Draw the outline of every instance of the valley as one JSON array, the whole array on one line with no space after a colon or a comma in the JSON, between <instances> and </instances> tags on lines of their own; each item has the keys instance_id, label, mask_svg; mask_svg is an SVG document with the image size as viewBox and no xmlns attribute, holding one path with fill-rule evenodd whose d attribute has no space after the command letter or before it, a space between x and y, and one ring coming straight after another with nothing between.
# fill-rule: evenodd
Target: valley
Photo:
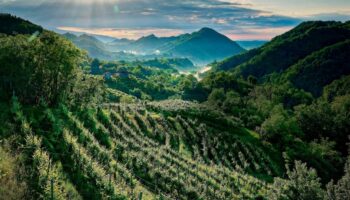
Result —
<instances>
[{"instance_id":1,"label":"valley","mask_svg":"<svg viewBox=\"0 0 350 200\"><path fill-rule=\"evenodd\" d=\"M177 36L159 37L153 34L134 40L84 34L76 35L71 33L59 34L22 18L9 14L0 14L0 199L101 200L242 200L338 200L349 199L350 158L349 154L350 114L350 22L322 21L307 21L270 40L235 41L211 28L202 28L194 32Z\"/></svg>"}]
</instances>

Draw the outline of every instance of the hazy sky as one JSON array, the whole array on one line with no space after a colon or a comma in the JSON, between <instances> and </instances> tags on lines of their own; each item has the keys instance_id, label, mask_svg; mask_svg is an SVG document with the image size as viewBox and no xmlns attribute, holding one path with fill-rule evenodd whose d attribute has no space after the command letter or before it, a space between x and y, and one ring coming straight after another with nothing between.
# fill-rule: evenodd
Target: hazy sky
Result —
<instances>
[{"instance_id":1,"label":"hazy sky","mask_svg":"<svg viewBox=\"0 0 350 200\"><path fill-rule=\"evenodd\" d=\"M0 12L10 13L28 19L49 29L56 30L92 33L117 37L136 38L153 33L159 36L169 36L194 31L204 27L211 27L225 34L235 40L269 39L290 29L305 20L338 20L343 21L350 20L350 0L0 0Z\"/></svg>"}]
</instances>

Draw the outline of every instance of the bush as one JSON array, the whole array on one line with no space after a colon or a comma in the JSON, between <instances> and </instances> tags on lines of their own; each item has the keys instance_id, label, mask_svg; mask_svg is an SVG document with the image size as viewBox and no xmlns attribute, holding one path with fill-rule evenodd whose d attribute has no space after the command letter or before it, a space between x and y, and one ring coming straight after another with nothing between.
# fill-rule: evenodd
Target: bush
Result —
<instances>
[{"instance_id":1,"label":"bush","mask_svg":"<svg viewBox=\"0 0 350 200\"><path fill-rule=\"evenodd\" d=\"M332 200L337 200L350 199L350 156L348 156L348 159L344 169L345 174L344 175L335 185L333 181L331 181L327 186L327 198L325 199Z\"/></svg>"},{"instance_id":2,"label":"bush","mask_svg":"<svg viewBox=\"0 0 350 200\"><path fill-rule=\"evenodd\" d=\"M12 155L1 147L0 148L0 200L8 200L25 199L25 195L27 191L27 186L25 182L21 180L23 174L22 170L20 166L19 159L20 158L18 155L14 156Z\"/></svg>"},{"instance_id":3,"label":"bush","mask_svg":"<svg viewBox=\"0 0 350 200\"><path fill-rule=\"evenodd\" d=\"M269 199L276 200L323 200L326 193L322 190L320 180L315 170L311 168L307 168L306 164L301 163L300 161L295 161L295 167L293 171L287 169L288 181L280 178L275 178L275 180L271 190L269 193Z\"/></svg>"}]
</instances>

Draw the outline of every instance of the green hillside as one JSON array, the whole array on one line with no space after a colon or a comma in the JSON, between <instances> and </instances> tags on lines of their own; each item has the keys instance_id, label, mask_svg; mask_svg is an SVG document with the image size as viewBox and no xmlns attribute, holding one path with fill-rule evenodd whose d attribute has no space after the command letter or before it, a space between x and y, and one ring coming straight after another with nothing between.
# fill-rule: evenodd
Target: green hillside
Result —
<instances>
[{"instance_id":1,"label":"green hillside","mask_svg":"<svg viewBox=\"0 0 350 200\"><path fill-rule=\"evenodd\" d=\"M247 50L249 50L261 47L262 46L268 42L268 40L242 40L240 41L236 41L240 46Z\"/></svg>"},{"instance_id":2,"label":"green hillside","mask_svg":"<svg viewBox=\"0 0 350 200\"><path fill-rule=\"evenodd\" d=\"M350 40L346 40L346 41L338 43L322 49L319 51L313 53L309 56L292 66L286 71L284 76L286 80L290 80L293 85L306 91L311 93L316 96L321 96L323 89L323 87L329 84L333 81L338 79L345 75L350 74L350 60L349 56L350 50Z\"/></svg>"},{"instance_id":3,"label":"green hillside","mask_svg":"<svg viewBox=\"0 0 350 200\"><path fill-rule=\"evenodd\" d=\"M0 13L0 33L9 34L9 35L22 34L33 34L36 32L42 32L43 30L43 28L30 22L14 16L7 14Z\"/></svg>"},{"instance_id":4,"label":"green hillside","mask_svg":"<svg viewBox=\"0 0 350 200\"><path fill-rule=\"evenodd\" d=\"M350 38L350 31L346 23L334 22L304 22L292 30L282 35L275 38L270 42L259 48L231 58L218 64L215 68L218 70L225 70L234 69L235 73L244 77L248 77L250 75L260 78L264 77L264 76L275 72L278 73L282 72L291 66L312 53L330 45L343 41Z\"/></svg>"},{"instance_id":5,"label":"green hillside","mask_svg":"<svg viewBox=\"0 0 350 200\"><path fill-rule=\"evenodd\" d=\"M270 42L261 47L230 58L221 62L214 64L212 72L228 71L236 77L242 77L247 80L249 76L256 78L260 83L269 82L274 82L280 84L284 84L289 81L295 87L306 91L317 97L321 95L324 87L342 76L350 74L348 62L350 31L348 27L348 23L334 22L318 22L305 22L288 32L275 38Z\"/></svg>"}]
</instances>

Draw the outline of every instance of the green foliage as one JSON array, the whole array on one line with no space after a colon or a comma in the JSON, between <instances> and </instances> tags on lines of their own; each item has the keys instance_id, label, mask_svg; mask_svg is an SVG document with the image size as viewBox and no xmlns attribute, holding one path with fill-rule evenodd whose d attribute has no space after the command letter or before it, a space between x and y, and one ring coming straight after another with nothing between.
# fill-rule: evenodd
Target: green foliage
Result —
<instances>
[{"instance_id":1,"label":"green foliage","mask_svg":"<svg viewBox=\"0 0 350 200\"><path fill-rule=\"evenodd\" d=\"M101 70L100 69L100 61L98 59L94 59L91 64L91 71L90 73L94 75L99 74L100 74Z\"/></svg>"},{"instance_id":2,"label":"green foliage","mask_svg":"<svg viewBox=\"0 0 350 200\"><path fill-rule=\"evenodd\" d=\"M225 92L223 88L219 89L214 89L211 93L208 98L208 103L215 104L213 105L221 106L220 104L223 100L224 102L225 96Z\"/></svg>"},{"instance_id":3,"label":"green foliage","mask_svg":"<svg viewBox=\"0 0 350 200\"><path fill-rule=\"evenodd\" d=\"M39 198L42 199L50 199L53 195L53 199L62 200L69 198L78 199L82 199L75 189L70 184L66 182L65 177L62 177L63 173L60 165L54 164L46 152L42 152L38 148L33 155L33 160L34 166L37 170L36 174L38 179L32 179L38 181L38 185L40 193Z\"/></svg>"},{"instance_id":4,"label":"green foliage","mask_svg":"<svg viewBox=\"0 0 350 200\"><path fill-rule=\"evenodd\" d=\"M346 95L350 94L350 76L344 76L344 77L337 80L336 80L329 85L324 88L323 97L324 98L329 101L332 101L335 97L340 96Z\"/></svg>"},{"instance_id":5,"label":"green foliage","mask_svg":"<svg viewBox=\"0 0 350 200\"><path fill-rule=\"evenodd\" d=\"M104 80L100 77L88 75L83 74L83 75L77 77L78 79L73 88L71 89L67 99L68 104L83 105L95 104L100 102L104 100L106 97L108 93L104 85Z\"/></svg>"},{"instance_id":6,"label":"green foliage","mask_svg":"<svg viewBox=\"0 0 350 200\"><path fill-rule=\"evenodd\" d=\"M138 63L141 65L146 66L154 67L165 70L169 70L175 72L178 70L191 71L195 69L195 67L193 63L187 58L162 58L160 59L156 58L156 59L144 61L136 61L135 64Z\"/></svg>"},{"instance_id":7,"label":"green foliage","mask_svg":"<svg viewBox=\"0 0 350 200\"><path fill-rule=\"evenodd\" d=\"M24 180L25 173L22 161L21 160L21 155L12 155L12 153L8 152L9 148L4 149L3 147L8 145L1 144L0 149L0 186L1 184L0 191L0 199L5 199L12 200L28 198L27 194L28 192L28 186Z\"/></svg>"},{"instance_id":8,"label":"green foliage","mask_svg":"<svg viewBox=\"0 0 350 200\"><path fill-rule=\"evenodd\" d=\"M84 124L91 132L95 134L96 139L98 139L101 143L101 144L107 148L110 148L111 146L111 140L107 130L100 126L96 122L95 116L94 116L96 112L94 109L86 109L86 108L80 112L81 119L83 119L84 123Z\"/></svg>"},{"instance_id":9,"label":"green foliage","mask_svg":"<svg viewBox=\"0 0 350 200\"><path fill-rule=\"evenodd\" d=\"M298 137L299 139L302 135L302 133L297 123L296 119L292 117L284 110L282 106L276 106L271 112L269 118L266 119L261 126L261 133L264 139L265 139L273 144L277 145L280 148L284 145L286 144L294 138Z\"/></svg>"},{"instance_id":10,"label":"green foliage","mask_svg":"<svg viewBox=\"0 0 350 200\"><path fill-rule=\"evenodd\" d=\"M245 81L241 79L238 79L230 73L220 72L216 73L211 73L202 80L203 86L210 89L219 88L223 88L226 90L224 91L230 90L234 90L243 95L247 95L252 87L251 86L250 84Z\"/></svg>"},{"instance_id":11,"label":"green foliage","mask_svg":"<svg viewBox=\"0 0 350 200\"><path fill-rule=\"evenodd\" d=\"M344 168L344 175L335 185L333 180L328 184L327 185L327 195L326 199L329 200L338 200L349 199L350 197L350 192L349 194L350 188L350 156L348 156L348 158Z\"/></svg>"},{"instance_id":12,"label":"green foliage","mask_svg":"<svg viewBox=\"0 0 350 200\"><path fill-rule=\"evenodd\" d=\"M206 98L206 92L198 82L196 78L192 75L181 75L151 67L147 67L139 65L133 67L131 63L124 63L125 64L120 63L110 68L103 67L102 70L106 73L110 73L111 77L105 77L105 81L108 88L121 91L122 92L134 96L138 99L145 100L164 100L170 98L177 98L202 100Z\"/></svg>"},{"instance_id":13,"label":"green foliage","mask_svg":"<svg viewBox=\"0 0 350 200\"><path fill-rule=\"evenodd\" d=\"M315 170L311 168L310 169L304 164L299 161L296 161L293 171L287 170L288 179L284 180L279 178L276 178L273 185L269 195L269 199L278 200L294 200L298 199L303 200L323 200L326 193L322 190L320 181Z\"/></svg>"},{"instance_id":14,"label":"green foliage","mask_svg":"<svg viewBox=\"0 0 350 200\"><path fill-rule=\"evenodd\" d=\"M42 99L51 105L56 104L61 100L63 100L69 96L71 90L77 80L78 66L82 58L80 51L71 44L56 34L49 32L43 32L38 38L28 42L27 36L20 35L4 37L0 37L0 62L2 66L0 70L0 74L1 80L0 85L0 89L6 97L11 97L14 93L18 97L20 101L29 104L38 104Z\"/></svg>"},{"instance_id":15,"label":"green foliage","mask_svg":"<svg viewBox=\"0 0 350 200\"><path fill-rule=\"evenodd\" d=\"M299 125L305 134L305 139L309 141L315 138L332 138L337 144L337 149L344 154L346 154L347 150L346 144L349 133L348 127L350 127L349 120L348 120L350 115L349 110L349 103L350 99L349 95L337 97L334 101L330 103L323 100L320 100L308 106L303 105L296 109L296 117Z\"/></svg>"},{"instance_id":16,"label":"green foliage","mask_svg":"<svg viewBox=\"0 0 350 200\"><path fill-rule=\"evenodd\" d=\"M258 80L257 79L257 78L251 75L249 75L247 79L248 82L253 85L256 85Z\"/></svg>"}]
</instances>

